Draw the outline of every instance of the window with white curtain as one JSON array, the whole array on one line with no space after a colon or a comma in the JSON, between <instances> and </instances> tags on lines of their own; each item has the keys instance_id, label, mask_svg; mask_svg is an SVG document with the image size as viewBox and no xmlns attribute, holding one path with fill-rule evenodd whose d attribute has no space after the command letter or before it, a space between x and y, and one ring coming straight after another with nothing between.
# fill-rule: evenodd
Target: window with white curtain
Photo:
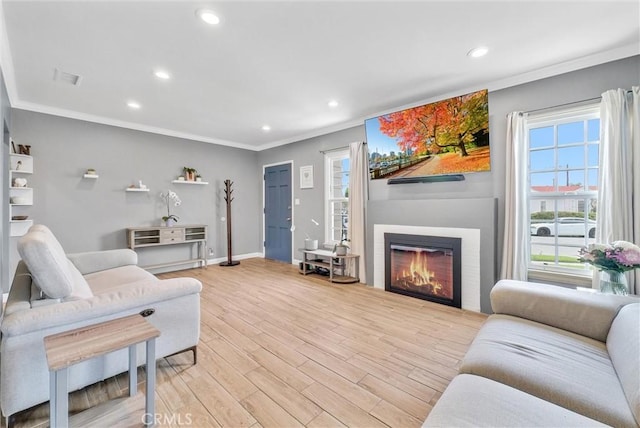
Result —
<instances>
[{"instance_id":1,"label":"window with white curtain","mask_svg":"<svg viewBox=\"0 0 640 428\"><path fill-rule=\"evenodd\" d=\"M597 211L600 127L599 104L538 115L530 114L527 121L529 201L530 255L529 270L591 276L591 267L578 261L580 248L594 242Z\"/></svg>"},{"instance_id":2,"label":"window with white curtain","mask_svg":"<svg viewBox=\"0 0 640 428\"><path fill-rule=\"evenodd\" d=\"M343 150L337 150L325 153L325 242L331 244L339 243L341 241L347 239L349 204L349 183L350 173L349 150L347 148Z\"/></svg>"}]
</instances>

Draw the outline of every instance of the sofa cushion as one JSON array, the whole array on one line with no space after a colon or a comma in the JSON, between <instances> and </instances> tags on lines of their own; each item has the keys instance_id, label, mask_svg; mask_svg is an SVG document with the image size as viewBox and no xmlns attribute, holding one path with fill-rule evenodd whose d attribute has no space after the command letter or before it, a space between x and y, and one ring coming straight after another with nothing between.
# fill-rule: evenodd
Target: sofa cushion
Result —
<instances>
[{"instance_id":1,"label":"sofa cushion","mask_svg":"<svg viewBox=\"0 0 640 428\"><path fill-rule=\"evenodd\" d=\"M640 303L625 306L620 311L618 315L613 322L606 343L609 354L618 377L621 383L629 405L636 419L636 423L640 426L640 312Z\"/></svg>"},{"instance_id":2,"label":"sofa cushion","mask_svg":"<svg viewBox=\"0 0 640 428\"><path fill-rule=\"evenodd\" d=\"M95 295L114 291L119 288L141 281L157 280L155 276L140 267L131 265L127 265L107 270L95 272L84 276L92 291Z\"/></svg>"},{"instance_id":3,"label":"sofa cushion","mask_svg":"<svg viewBox=\"0 0 640 428\"><path fill-rule=\"evenodd\" d=\"M474 340L461 365L460 372L482 376L510 386L609 425L620 427L637 427L604 343L539 323L506 315L491 315Z\"/></svg>"},{"instance_id":4,"label":"sofa cushion","mask_svg":"<svg viewBox=\"0 0 640 428\"><path fill-rule=\"evenodd\" d=\"M482 377L466 374L462 374L455 377L446 389L424 422L423 427L577 427L606 426L598 422L549 402L500 383Z\"/></svg>"},{"instance_id":5,"label":"sofa cushion","mask_svg":"<svg viewBox=\"0 0 640 428\"><path fill-rule=\"evenodd\" d=\"M73 288L73 281L78 277L73 275L69 268L69 262L65 255L64 251L57 240L53 236L40 231L30 231L19 239L17 246L18 251L22 259L26 264L35 283L49 298L64 298L71 295Z\"/></svg>"}]
</instances>

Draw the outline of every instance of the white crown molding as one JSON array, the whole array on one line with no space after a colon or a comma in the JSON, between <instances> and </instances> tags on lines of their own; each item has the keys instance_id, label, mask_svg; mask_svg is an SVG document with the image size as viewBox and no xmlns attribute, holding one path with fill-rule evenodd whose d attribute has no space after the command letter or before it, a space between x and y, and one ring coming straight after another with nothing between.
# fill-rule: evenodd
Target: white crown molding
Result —
<instances>
[{"instance_id":1,"label":"white crown molding","mask_svg":"<svg viewBox=\"0 0 640 428\"><path fill-rule=\"evenodd\" d=\"M219 139L162 128L130 122L69 110L33 103L18 101L12 107L16 109L26 110L36 112L102 124L157 134L179 138L214 144L255 151L259 150L255 146Z\"/></svg>"}]
</instances>

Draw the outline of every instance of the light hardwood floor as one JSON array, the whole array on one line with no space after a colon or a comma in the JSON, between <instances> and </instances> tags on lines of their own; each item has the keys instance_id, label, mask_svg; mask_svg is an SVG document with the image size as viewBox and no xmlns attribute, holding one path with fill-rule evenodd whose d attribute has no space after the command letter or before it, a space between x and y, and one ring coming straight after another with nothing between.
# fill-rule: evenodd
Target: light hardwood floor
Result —
<instances>
[{"instance_id":1,"label":"light hardwood floor","mask_svg":"<svg viewBox=\"0 0 640 428\"><path fill-rule=\"evenodd\" d=\"M486 316L353 284L331 284L317 275L301 276L294 266L261 259L249 259L234 267L219 266L162 274L162 278L194 276L204 283L201 298L201 339L198 348L198 364L193 366L190 352L159 360L156 404L160 425L207 427L289 427L300 426L419 427L452 378L456 375L460 361ZM115 426L140 425L142 410L141 400L127 402L127 374L122 374L73 393L70 399L71 412L76 413L103 403L96 414L104 410L118 415L109 421L100 419L92 424ZM47 426L48 405L42 405L16 415L16 426ZM144 389L144 370L139 371L141 397Z\"/></svg>"}]
</instances>

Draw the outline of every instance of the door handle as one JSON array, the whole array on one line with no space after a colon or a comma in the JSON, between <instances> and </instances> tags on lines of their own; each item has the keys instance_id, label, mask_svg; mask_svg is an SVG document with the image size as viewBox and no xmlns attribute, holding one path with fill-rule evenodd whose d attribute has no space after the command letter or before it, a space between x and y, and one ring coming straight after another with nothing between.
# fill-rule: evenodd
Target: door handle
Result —
<instances>
[{"instance_id":1,"label":"door handle","mask_svg":"<svg viewBox=\"0 0 640 428\"><path fill-rule=\"evenodd\" d=\"M287 221L291 221L291 217L289 217L285 220Z\"/></svg>"}]
</instances>

